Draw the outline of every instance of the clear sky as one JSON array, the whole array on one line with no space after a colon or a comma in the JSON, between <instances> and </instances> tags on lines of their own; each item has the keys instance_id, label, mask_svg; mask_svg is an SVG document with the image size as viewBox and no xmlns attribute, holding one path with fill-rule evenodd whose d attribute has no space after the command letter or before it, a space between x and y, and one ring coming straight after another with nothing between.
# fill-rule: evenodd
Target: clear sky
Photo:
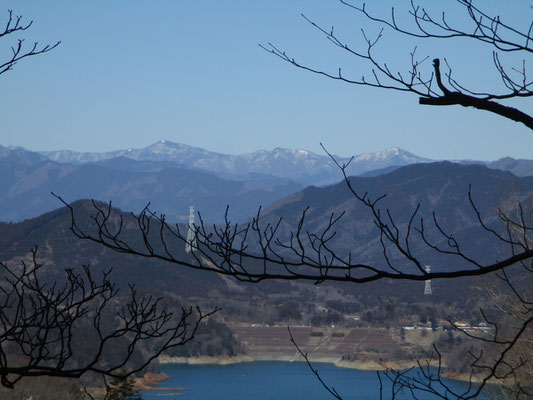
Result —
<instances>
[{"instance_id":1,"label":"clear sky","mask_svg":"<svg viewBox=\"0 0 533 400\"><path fill-rule=\"evenodd\" d=\"M10 71L0 76L0 144L20 146L33 150L107 151L132 147L146 147L162 138L223 153L237 154L278 147L299 148L321 153L320 141L334 154L344 156L381 150L397 146L419 155L436 159L474 159L491 160L506 156L533 159L533 132L519 124L485 112L457 107L421 107L414 95L348 85L300 70L261 49L258 44L271 42L304 63L334 72L342 65L344 74L358 78L369 73L369 68L330 45L324 37L301 17L300 13L337 32L355 48L364 48L360 31L363 27L373 36L378 29L335 0L89 0L3 0L0 12L0 26L5 24L8 8L34 22L30 30L0 39L0 52L4 60L17 38L25 38L28 46L36 40L43 44L62 40L61 45L50 53L23 60ZM454 66L454 75L476 89L502 88L492 62L491 48L476 43L422 41L417 53L429 56L426 67L431 71L431 58L446 58ZM376 54L393 68L404 70L415 42L386 30ZM477 1L525 31L533 18L533 11L525 1ZM367 1L367 6L384 15L407 1ZM436 2L421 0L426 4L438 5L448 10L449 18L462 19L453 0ZM533 100L527 99L512 103L528 113L533 113Z\"/></svg>"}]
</instances>

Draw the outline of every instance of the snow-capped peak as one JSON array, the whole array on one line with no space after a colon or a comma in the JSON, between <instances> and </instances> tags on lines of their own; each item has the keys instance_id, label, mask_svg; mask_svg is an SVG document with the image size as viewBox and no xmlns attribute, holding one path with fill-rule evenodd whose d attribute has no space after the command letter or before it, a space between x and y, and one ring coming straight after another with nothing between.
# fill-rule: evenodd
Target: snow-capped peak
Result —
<instances>
[{"instance_id":1,"label":"snow-capped peak","mask_svg":"<svg viewBox=\"0 0 533 400\"><path fill-rule=\"evenodd\" d=\"M144 148L131 148L103 153L80 153L65 151L40 153L48 158L59 162L74 163L96 162L117 157L126 157L140 161L159 161L174 162L192 167L214 172L218 174L243 175L256 173L290 179L310 184L320 184L333 183L340 179L338 169L330 158L324 154L318 154L302 149L296 149L276 148L272 150L262 150L246 154L234 155L216 153L203 149L173 142L166 139L162 139ZM379 152L362 154L355 156L346 172L351 175L357 175L371 170L384 168L395 165L399 166L414 163L431 161L414 155L396 147ZM348 162L349 158L335 156L336 160L341 163Z\"/></svg>"}]
</instances>

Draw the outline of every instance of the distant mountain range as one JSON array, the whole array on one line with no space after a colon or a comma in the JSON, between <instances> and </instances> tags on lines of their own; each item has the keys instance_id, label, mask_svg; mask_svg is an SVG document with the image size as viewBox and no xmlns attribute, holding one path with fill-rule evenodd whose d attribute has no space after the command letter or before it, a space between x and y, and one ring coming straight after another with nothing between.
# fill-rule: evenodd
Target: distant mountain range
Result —
<instances>
[{"instance_id":1,"label":"distant mountain range","mask_svg":"<svg viewBox=\"0 0 533 400\"><path fill-rule=\"evenodd\" d=\"M498 160L490 162L486 162L474 161L469 160L459 161L459 163L466 164L479 164L487 166L488 168L495 169L512 172L515 175L520 177L529 176L533 176L533 160L521 159L516 159L509 157L505 157Z\"/></svg>"},{"instance_id":2,"label":"distant mountain range","mask_svg":"<svg viewBox=\"0 0 533 400\"><path fill-rule=\"evenodd\" d=\"M19 147L0 147L0 221L16 221L37 216L58 207L60 203L50 194L51 190L69 201L87 198L109 201L124 210L137 212L150 202L153 209L176 221L186 221L190 203L210 222L222 221L226 207L230 204L230 215L233 220L243 220L254 214L259 206L266 206L310 185L322 186L339 182L342 178L341 171L329 157L304 150L276 149L269 151L264 150L242 155L226 155L164 140L142 149L130 149L104 153L80 153L68 151L32 152ZM432 162L398 148L392 148L381 152L361 154L354 157L347 170L347 174L371 177L386 174L405 165ZM466 164L484 164L492 168L508 170L519 176L533 175L533 160L517 160L506 158L494 162L460 161ZM350 159L338 157L338 163L346 163Z\"/></svg>"},{"instance_id":3,"label":"distant mountain range","mask_svg":"<svg viewBox=\"0 0 533 400\"><path fill-rule=\"evenodd\" d=\"M254 214L260 206L265 206L301 189L303 185L292 182L269 178L258 180L228 180L207 172L183 168L177 164L160 162L138 161L122 157L105 160L101 162L77 165L63 164L47 160L28 166L24 161L33 161L26 158L12 160L16 157L0 158L0 221L17 221L37 216L62 205L50 192L54 192L70 202L80 199L94 199L111 202L126 211L140 212L149 202L152 210L165 214L170 220L183 222L188 219L189 205L193 205L208 222L221 222L224 218L226 206L230 205L229 214L233 220L242 220Z\"/></svg>"},{"instance_id":4,"label":"distant mountain range","mask_svg":"<svg viewBox=\"0 0 533 400\"><path fill-rule=\"evenodd\" d=\"M279 178L287 179L307 185L323 185L338 182L343 178L339 169L328 155L319 155L309 151L278 148L271 151L263 150L241 155L230 155L211 152L203 149L162 140L145 148L121 150L102 153L81 153L69 151L41 152L39 153L51 160L62 163L79 164L91 162L98 162L118 157L125 157L139 161L161 161L178 163L185 166L215 173L227 178L244 178L252 174L270 175ZM365 172L391 166L400 166L433 161L422 157L419 157L399 148L392 148L381 152L360 154L354 157L347 170L350 175L358 175ZM349 162L349 158L335 157L341 163Z\"/></svg>"},{"instance_id":5,"label":"distant mountain range","mask_svg":"<svg viewBox=\"0 0 533 400\"><path fill-rule=\"evenodd\" d=\"M140 161L160 161L177 163L185 166L215 173L231 179L242 179L251 174L267 175L295 181L303 184L319 186L339 182L342 177L338 168L329 156L316 154L307 150L276 148L270 151L265 150L239 155L229 155L208 151L204 149L176 143L166 140L162 140L145 148L120 150L109 152L80 153L66 150L42 152L37 153L46 158L60 163L79 164L102 161L118 157L124 157ZM376 175L371 171L381 170L389 172L396 167L418 163L439 161L418 156L396 147L379 152L355 155L347 169L347 175L359 175L370 172L370 176ZM510 171L519 177L533 175L533 160L518 160L508 157L496 161L488 162L469 160L459 160L455 162L467 164L484 164L490 168ZM350 158L334 156L340 164L349 162Z\"/></svg>"}]
</instances>

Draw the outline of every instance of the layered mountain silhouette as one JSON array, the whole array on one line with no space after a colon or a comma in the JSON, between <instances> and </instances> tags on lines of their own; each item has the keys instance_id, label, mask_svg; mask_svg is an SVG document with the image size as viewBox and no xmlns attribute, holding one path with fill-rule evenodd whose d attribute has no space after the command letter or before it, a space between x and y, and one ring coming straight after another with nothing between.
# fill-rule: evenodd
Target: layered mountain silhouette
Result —
<instances>
[{"instance_id":1,"label":"layered mountain silhouette","mask_svg":"<svg viewBox=\"0 0 533 400\"><path fill-rule=\"evenodd\" d=\"M188 206L193 204L208 222L221 222L225 217L226 205L230 206L230 219L239 221L254 215L260 206L264 207L302 189L309 184L318 186L339 182L342 177L341 171L329 157L302 150L277 149L240 155L226 155L167 141L161 141L142 149L129 149L106 153L80 153L65 151L36 153L20 148L0 147L0 221L18 221L36 216L59 207L60 203L50 195L52 191L70 201L86 198L108 201L126 211L138 212L150 202L152 209L176 221L186 221L188 214ZM402 166L432 161L393 147L382 152L363 154L354 157L347 170L347 174L373 177L386 174ZM506 158L486 164L492 168L506 169L523 176L533 174L533 161ZM475 161L463 161L464 164L483 164ZM337 158L340 163L349 162L348 158Z\"/></svg>"},{"instance_id":2,"label":"layered mountain silhouette","mask_svg":"<svg viewBox=\"0 0 533 400\"><path fill-rule=\"evenodd\" d=\"M379 204L383 216L389 210L403 240L407 225L416 207L420 207L413 226L420 227L420 217L424 220L427 236L434 244L445 248L447 242L432 225L433 211L442 229L462 243L464 253L481 262L490 262L509 255L510 249L481 227L468 198L469 187L473 200L485 223L495 229L503 229L498 223L497 212L498 207L513 214L518 200L526 207L533 205L533 177L517 177L513 174L477 165L463 165L446 162L406 166L376 177L353 177L350 182L359 193L365 193L372 199L386 195ZM5 261L25 256L33 245L40 245L42 260L59 268L90 263L94 268L103 270L114 265L119 281L136 281L141 285L155 285L162 290L177 290L185 296L194 296L198 292L218 291L233 296L241 295L243 290L288 291L284 283L260 286L250 285L244 289L226 281L216 275L183 269L177 265L125 256L97 245L75 239L69 229L71 217L65 208L16 224L0 223L0 259ZM344 216L334 228L336 234L330 245L341 256L351 253L354 260L386 268L379 234L370 211L352 196L345 182L325 187L309 187L274 203L263 212L263 224L283 218L280 239L287 239L290 232L295 230L303 209L309 208L303 232L319 233L327 226L330 216L345 212ZM343 290L359 294L378 290L386 292L390 290L406 298L422 294L422 287L416 283L394 283L381 281L371 285L344 285ZM445 269L462 268L461 258L443 257L431 251L413 230L412 251L423 261ZM467 292L472 280L463 279L456 281L433 282L437 293L435 300L453 297ZM94 212L90 201L75 201L79 223L84 226ZM135 225L129 213L124 213L126 240L134 243L140 239L135 234ZM184 244L177 241L174 245L180 258L191 257L184 252ZM392 251L388 254L402 266L404 261ZM118 183L124 178L123 171L113 170L117 174L115 178ZM83 181L82 168L74 180ZM86 165L69 168L92 167Z\"/></svg>"},{"instance_id":3,"label":"layered mountain silhouette","mask_svg":"<svg viewBox=\"0 0 533 400\"><path fill-rule=\"evenodd\" d=\"M110 202L124 210L138 212L150 202L152 210L166 215L170 220L187 221L189 205L193 205L208 222L221 222L225 217L226 206L230 206L229 215L234 220L246 219L255 213L260 206L264 207L305 187L303 182L319 184L340 181L342 174L330 158L301 150L276 149L270 152L264 151L238 156L224 155L166 141L161 141L144 149L133 149L108 153L78 153L66 151L37 153L18 148L0 147L1 180L0 185L0 221L18 221L36 216L59 207L60 203L49 192L54 192L69 201L81 199L95 199ZM384 152L359 156L353 165L362 170L395 163L400 164L424 160L397 149Z\"/></svg>"},{"instance_id":4,"label":"layered mountain silhouette","mask_svg":"<svg viewBox=\"0 0 533 400\"><path fill-rule=\"evenodd\" d=\"M232 218L240 220L254 214L260 206L265 206L302 188L301 184L272 178L257 180L250 179L245 181L223 179L216 175L201 171L183 168L173 163L160 163L137 161L125 158L116 158L97 163L91 163L79 165L62 164L48 160L28 165L24 163L14 163L9 159L0 159L1 178L0 189L0 221L17 221L37 216L45 212L58 208L62 205L50 192L56 193L68 201L74 201L80 199L94 199L112 202L123 210L139 212L150 202L152 209L160 213L166 214L169 219L182 222L188 219L189 205L193 205L209 222L223 221L226 207L230 206L229 213Z\"/></svg>"}]
</instances>

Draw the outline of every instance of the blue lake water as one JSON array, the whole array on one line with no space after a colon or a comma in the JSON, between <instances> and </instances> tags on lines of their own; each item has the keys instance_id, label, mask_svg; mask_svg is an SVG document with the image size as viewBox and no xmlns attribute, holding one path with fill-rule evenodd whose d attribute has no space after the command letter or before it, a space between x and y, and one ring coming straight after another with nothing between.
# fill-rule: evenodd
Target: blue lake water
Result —
<instances>
[{"instance_id":1,"label":"blue lake water","mask_svg":"<svg viewBox=\"0 0 533 400\"><path fill-rule=\"evenodd\" d=\"M200 400L272 400L311 400L334 399L324 389L304 362L284 362L262 361L227 365L198 365L168 364L162 366L162 371L171 377L159 385L165 387L184 387L188 390L180 392L180 396L169 396L169 391L147 391L143 393L143 398L148 400L165 399ZM328 363L314 363L313 365L327 384L334 387L345 400L372 400L379 399L379 382L375 372L340 368ZM383 399L391 399L390 385L384 385ZM397 395L396 399L401 400L412 399L411 395L406 392ZM419 394L418 398L422 400L436 398L428 395ZM463 384L459 382L452 382L455 388L460 389Z\"/></svg>"}]
</instances>

